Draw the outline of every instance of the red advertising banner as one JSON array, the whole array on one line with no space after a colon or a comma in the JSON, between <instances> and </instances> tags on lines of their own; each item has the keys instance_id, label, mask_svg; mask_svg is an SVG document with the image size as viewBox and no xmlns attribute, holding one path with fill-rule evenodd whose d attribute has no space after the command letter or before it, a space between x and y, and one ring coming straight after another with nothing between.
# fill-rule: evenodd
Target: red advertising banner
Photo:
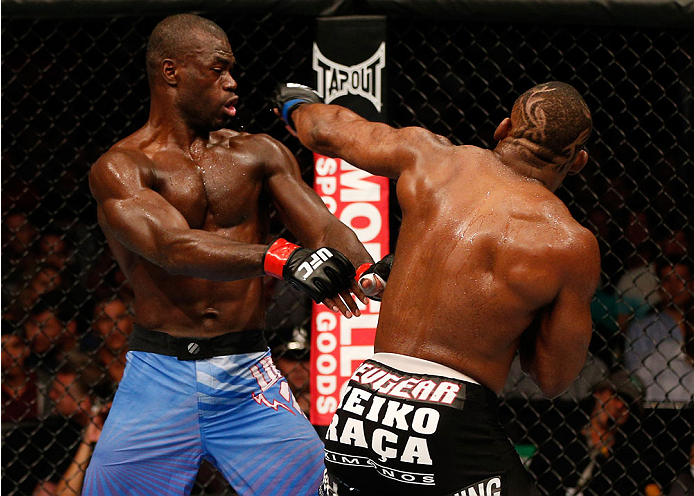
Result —
<instances>
[{"instance_id":1,"label":"red advertising banner","mask_svg":"<svg viewBox=\"0 0 694 496\"><path fill-rule=\"evenodd\" d=\"M321 304L314 304L311 341L311 423L318 426L328 426L339 402L344 385L357 367L373 354L373 345L381 302L370 301L368 305L359 304L362 316L349 319L333 312ZM332 213L355 232L376 262L389 252L389 179L375 176L356 168L346 161L314 154L314 187Z\"/></svg>"}]
</instances>

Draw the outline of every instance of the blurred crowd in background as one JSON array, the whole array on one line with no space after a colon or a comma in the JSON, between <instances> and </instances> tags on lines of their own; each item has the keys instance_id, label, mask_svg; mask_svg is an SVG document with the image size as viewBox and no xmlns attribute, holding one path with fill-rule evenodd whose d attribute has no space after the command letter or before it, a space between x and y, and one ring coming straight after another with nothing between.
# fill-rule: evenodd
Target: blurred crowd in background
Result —
<instances>
[{"instance_id":1,"label":"blurred crowd in background","mask_svg":"<svg viewBox=\"0 0 694 496\"><path fill-rule=\"evenodd\" d=\"M500 400L502 420L522 459L546 493L566 495L694 495L694 317L693 243L694 171L692 164L692 38L689 32L588 26L535 26L399 19L389 33L388 65L391 104L388 119L396 126L421 125L458 143L491 146L493 132L520 90L549 79L564 79L582 91L593 113L595 128L589 143L590 162L580 175L569 178L558 192L578 221L595 233L601 248L602 279L591 306L595 331L584 369L574 384L554 401L544 398L515 362ZM79 494L83 473L125 366L128 337L133 328L132 291L104 243L86 180L90 164L113 143L146 121L147 93L143 54L147 35L160 16L92 19L12 19L3 29L3 127L2 188L2 494L15 495ZM300 19L267 13L257 17L220 15L218 21L229 34L237 59L241 117L235 125L249 132L266 132L283 141L297 155L305 180L312 178L312 157L291 140L266 103L278 81L308 82L314 18ZM267 280L267 336L277 365L287 378L303 410L309 414L310 300L284 283ZM194 494L235 494L213 469L204 463ZM390 225L394 242L399 224L397 205L393 201Z\"/></svg>"}]
</instances>

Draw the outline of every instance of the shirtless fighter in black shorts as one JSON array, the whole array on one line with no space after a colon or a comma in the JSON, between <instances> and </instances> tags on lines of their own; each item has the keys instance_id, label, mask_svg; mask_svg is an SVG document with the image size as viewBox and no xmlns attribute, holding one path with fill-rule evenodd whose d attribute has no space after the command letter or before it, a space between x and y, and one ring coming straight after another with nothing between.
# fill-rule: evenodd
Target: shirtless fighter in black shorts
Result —
<instances>
[{"instance_id":1,"label":"shirtless fighter in black shorts","mask_svg":"<svg viewBox=\"0 0 694 496\"><path fill-rule=\"evenodd\" d=\"M375 343L376 354L356 370L326 435L326 473L321 494L514 496L537 492L496 418L496 401L517 350L524 369L549 398L558 395L572 383L584 363L592 328L589 305L598 281L600 262L596 238L573 219L565 205L553 193L568 173L577 172L587 163L587 152L582 148L592 129L591 115L584 101L574 88L558 81L534 86L516 100L510 117L502 121L493 135L500 142L493 150L452 145L447 139L417 127L395 129L385 124L369 122L338 105L323 105L309 88L284 85L277 90L277 110L306 147L325 155L342 158L366 171L395 179L403 217L392 271L384 292Z\"/></svg>"}]
</instances>

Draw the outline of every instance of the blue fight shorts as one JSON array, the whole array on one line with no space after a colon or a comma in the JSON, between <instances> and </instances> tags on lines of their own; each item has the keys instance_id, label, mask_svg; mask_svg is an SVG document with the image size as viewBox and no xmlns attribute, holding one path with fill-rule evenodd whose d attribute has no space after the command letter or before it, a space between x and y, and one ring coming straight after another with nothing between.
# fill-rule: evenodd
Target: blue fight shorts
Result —
<instances>
[{"instance_id":1,"label":"blue fight shorts","mask_svg":"<svg viewBox=\"0 0 694 496\"><path fill-rule=\"evenodd\" d=\"M202 460L206 459L218 469L240 495L317 495L323 471L323 444L297 404L286 381L273 364L268 348L264 351L218 356L197 360L181 360L177 357L142 351L129 351L124 374L85 477L83 495L182 495L190 493Z\"/></svg>"}]
</instances>

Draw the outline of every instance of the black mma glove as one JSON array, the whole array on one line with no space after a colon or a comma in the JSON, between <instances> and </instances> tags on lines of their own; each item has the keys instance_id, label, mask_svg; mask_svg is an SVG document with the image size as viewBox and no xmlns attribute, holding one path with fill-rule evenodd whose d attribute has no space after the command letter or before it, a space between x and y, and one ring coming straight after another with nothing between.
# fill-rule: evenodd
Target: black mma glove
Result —
<instances>
[{"instance_id":1,"label":"black mma glove","mask_svg":"<svg viewBox=\"0 0 694 496\"><path fill-rule=\"evenodd\" d=\"M355 274L355 269L349 260L340 252L331 248L325 247L314 250L304 248L280 238L271 245L264 254L263 265L266 274L287 281L295 287L305 292L318 304L328 297L333 297L343 290L348 289Z\"/></svg>"},{"instance_id":2,"label":"black mma glove","mask_svg":"<svg viewBox=\"0 0 694 496\"><path fill-rule=\"evenodd\" d=\"M296 130L291 117L291 113L300 105L306 103L323 103L323 100L317 92L308 86L294 83L282 83L277 86L274 97L274 105L279 109L282 120L295 131Z\"/></svg>"},{"instance_id":3,"label":"black mma glove","mask_svg":"<svg viewBox=\"0 0 694 496\"><path fill-rule=\"evenodd\" d=\"M394 259L394 254L388 254L383 259L376 263L372 264L369 263L363 264L356 270L356 278L359 282L362 278L371 274L380 279L383 286L385 288L387 282L390 274ZM381 294L375 295L366 295L371 299L377 301L381 301Z\"/></svg>"}]
</instances>

